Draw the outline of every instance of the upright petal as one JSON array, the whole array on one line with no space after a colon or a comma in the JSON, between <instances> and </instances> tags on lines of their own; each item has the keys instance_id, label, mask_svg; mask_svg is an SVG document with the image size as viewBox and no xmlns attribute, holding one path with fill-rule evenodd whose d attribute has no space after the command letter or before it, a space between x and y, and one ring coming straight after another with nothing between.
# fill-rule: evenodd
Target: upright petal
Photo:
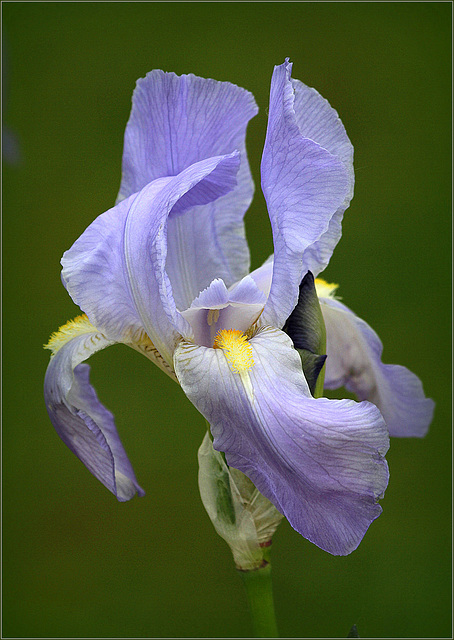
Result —
<instances>
[{"instance_id":1,"label":"upright petal","mask_svg":"<svg viewBox=\"0 0 454 640\"><path fill-rule=\"evenodd\" d=\"M298 299L298 288L303 275L305 252L316 243L328 232L331 219L347 201L351 188L349 171L341 159L301 132L295 112L295 90L291 80L291 64L287 61L282 65L276 67L272 76L268 126L261 167L262 177L262 187L267 203L273 231L274 251L274 263L273 276L269 298L263 316L263 322L281 328L292 311ZM313 127L309 127L309 132L314 133Z\"/></svg>"},{"instance_id":2,"label":"upright petal","mask_svg":"<svg viewBox=\"0 0 454 640\"><path fill-rule=\"evenodd\" d=\"M316 275L326 267L341 236L341 226L343 215L353 196L354 182L353 155L354 151L345 129L337 113L323 97L314 89L307 86L298 80L292 79L295 98L294 107L297 124L302 135L316 142L342 161L345 166L348 177L348 189L345 200L330 220L328 228L318 241L308 247L304 253L303 262L303 271L310 270Z\"/></svg>"},{"instance_id":3,"label":"upright petal","mask_svg":"<svg viewBox=\"0 0 454 640\"><path fill-rule=\"evenodd\" d=\"M216 277L222 278L228 286L247 273L249 265L249 254L244 232L243 217L251 201L254 189L246 155L245 138L247 123L258 111L252 94L234 84L197 77L191 74L179 76L154 70L138 81L134 92L131 115L126 129L123 159L123 175L119 196L120 200L138 191L151 181L161 177L174 176L195 163L213 156L226 155L238 149L242 155L237 187L217 201L187 212L183 216L169 221L168 233L169 237L168 270L178 308L185 309L197 295ZM188 275L184 281L178 276L183 269Z\"/></svg>"},{"instance_id":4,"label":"upright petal","mask_svg":"<svg viewBox=\"0 0 454 640\"><path fill-rule=\"evenodd\" d=\"M44 392L46 405L51 421L61 439L97 478L121 501L130 500L137 492L141 497L145 493L137 482L134 472L118 435L112 414L100 403L94 390L89 381L89 366L81 363L94 353L114 343L97 331L84 315L62 327L53 337L48 346L53 352L45 377Z\"/></svg>"},{"instance_id":5,"label":"upright petal","mask_svg":"<svg viewBox=\"0 0 454 640\"><path fill-rule=\"evenodd\" d=\"M234 187L239 158L237 152L226 156L210 158L191 166L175 177L157 179L95 220L62 258L62 278L72 298L107 337L118 342L136 342L139 333L145 331L165 360L171 364L174 347L181 333L190 334L190 327L176 310L170 282L165 270L167 250L167 222L169 215L181 215L196 202L203 204L224 194Z\"/></svg>"},{"instance_id":6,"label":"upright petal","mask_svg":"<svg viewBox=\"0 0 454 640\"><path fill-rule=\"evenodd\" d=\"M239 162L239 154L235 152L229 155L206 159L192 165L166 184L150 205L146 199L138 199L131 208L125 230L125 254L129 276L134 288L134 297L142 322L147 334L166 360L170 362L179 335L192 336L192 329L177 308L174 298L172 283L167 272L167 251L168 247L167 222L169 216L184 214L185 209L182 205L189 197L192 204L196 198L190 198L193 191L197 193L201 205L224 194L235 186ZM179 278L183 279L187 276L186 271L178 274ZM172 213L176 204L178 208L177 214ZM205 184L209 184L209 189L204 189Z\"/></svg>"},{"instance_id":7,"label":"upright petal","mask_svg":"<svg viewBox=\"0 0 454 640\"><path fill-rule=\"evenodd\" d=\"M286 516L292 526L305 537L330 553L344 555L356 548L370 524L382 511L376 500L383 495L388 481L388 470L384 456L388 448L388 432L379 411L372 404L312 398L301 369L301 361L289 338L281 331L269 327L260 330L249 341L254 363L247 373L249 381L245 383L244 375L233 373L226 356L221 349L209 349L185 342L180 343L175 353L175 371L185 393L210 423L216 449L225 452L228 464L246 474L260 491Z\"/></svg>"},{"instance_id":8,"label":"upright petal","mask_svg":"<svg viewBox=\"0 0 454 640\"><path fill-rule=\"evenodd\" d=\"M434 402L424 395L422 384L418 377L403 366L382 364L381 359L383 347L378 336L372 328L338 300L321 297L320 301L327 332L327 352L325 388L334 389L343 386L355 394L359 400L369 400L379 408L386 422L391 436L404 437L421 437L426 434L433 416Z\"/></svg>"}]
</instances>

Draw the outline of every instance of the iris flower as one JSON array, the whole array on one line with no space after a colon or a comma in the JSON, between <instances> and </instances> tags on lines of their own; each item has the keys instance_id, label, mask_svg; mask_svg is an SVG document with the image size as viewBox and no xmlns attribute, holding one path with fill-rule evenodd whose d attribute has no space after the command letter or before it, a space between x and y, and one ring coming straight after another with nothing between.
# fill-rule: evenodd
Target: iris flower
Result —
<instances>
[{"instance_id":1,"label":"iris flower","mask_svg":"<svg viewBox=\"0 0 454 640\"><path fill-rule=\"evenodd\" d=\"M334 286L315 280L327 329L326 387L347 386L361 401L314 398L303 371L301 358L288 333L282 330L298 303L301 282L309 272L317 276L324 269L341 235L341 220L353 194L353 149L338 115L318 93L292 77L288 60L273 70L267 130L261 166L261 182L272 226L274 256L251 274L243 220L254 190L245 148L246 126L258 109L251 93L230 83L154 70L137 82L125 135L121 185L116 206L96 218L62 258L62 282L83 314L54 333L47 347L53 351L45 379L45 398L50 418L60 438L121 502L143 494L117 432L112 414L100 403L89 379L89 366L83 363L91 354L115 343L124 343L149 358L180 385L187 396L210 424L214 449L224 452L228 466L241 470L304 537L333 554L346 554L355 549L372 521L382 512L378 502L388 484L387 452L390 436L423 436L432 416L433 402L425 398L419 379L405 368L381 363L381 344L374 331L334 297Z\"/></svg>"}]
</instances>

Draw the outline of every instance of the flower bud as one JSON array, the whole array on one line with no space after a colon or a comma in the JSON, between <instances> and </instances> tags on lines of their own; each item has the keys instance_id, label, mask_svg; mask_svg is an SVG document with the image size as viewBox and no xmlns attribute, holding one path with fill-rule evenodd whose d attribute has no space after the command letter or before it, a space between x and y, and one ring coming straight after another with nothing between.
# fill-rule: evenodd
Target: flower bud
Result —
<instances>
[{"instance_id":1,"label":"flower bud","mask_svg":"<svg viewBox=\"0 0 454 640\"><path fill-rule=\"evenodd\" d=\"M208 431L198 452L199 470L199 486L202 502L217 532L230 546L237 569L247 571L257 569L265 565L267 554L266 549L271 543L272 536L283 517L269 500L260 493L249 478L237 469L229 468L222 453L214 450Z\"/></svg>"},{"instance_id":2,"label":"flower bud","mask_svg":"<svg viewBox=\"0 0 454 640\"><path fill-rule=\"evenodd\" d=\"M301 283L299 289L299 296L297 304L283 327L283 331L289 335L301 357L303 370L311 392L316 397L322 395L324 375L323 368L326 358L326 329L315 285L313 274L308 270Z\"/></svg>"}]
</instances>

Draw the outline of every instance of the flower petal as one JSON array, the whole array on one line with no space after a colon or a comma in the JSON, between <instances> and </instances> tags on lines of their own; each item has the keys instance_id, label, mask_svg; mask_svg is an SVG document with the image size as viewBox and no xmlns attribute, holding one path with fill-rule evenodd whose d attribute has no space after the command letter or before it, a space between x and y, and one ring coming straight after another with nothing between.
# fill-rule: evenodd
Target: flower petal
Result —
<instances>
[{"instance_id":1,"label":"flower petal","mask_svg":"<svg viewBox=\"0 0 454 640\"><path fill-rule=\"evenodd\" d=\"M272 254L262 265L255 270L249 274L254 281L258 287L264 294L268 298L272 281L274 266L274 254Z\"/></svg>"},{"instance_id":2,"label":"flower petal","mask_svg":"<svg viewBox=\"0 0 454 640\"><path fill-rule=\"evenodd\" d=\"M316 142L342 161L347 171L349 188L345 200L330 220L328 229L317 242L306 249L303 258L303 271L310 270L316 275L326 267L341 236L341 224L343 215L353 196L354 182L353 155L353 147L338 114L322 96L314 89L307 86L298 80L291 80L295 96L294 107L297 124L302 135Z\"/></svg>"},{"instance_id":3,"label":"flower petal","mask_svg":"<svg viewBox=\"0 0 454 640\"><path fill-rule=\"evenodd\" d=\"M130 500L137 492L140 497L145 493L138 484L133 470L116 430L113 416L99 401L95 391L89 381L89 366L81 363L94 353L115 343L108 340L99 332L83 316L72 323L61 344L57 344L57 350L49 345L54 351L47 369L44 385L44 393L46 405L51 421L61 439L97 478L121 501Z\"/></svg>"},{"instance_id":4,"label":"flower petal","mask_svg":"<svg viewBox=\"0 0 454 640\"><path fill-rule=\"evenodd\" d=\"M346 202L350 191L350 178L347 168L341 159L301 133L295 113L295 94L290 75L292 65L287 61L274 69L271 87L268 127L261 167L262 177L262 187L267 203L273 231L274 249L274 269L270 293L263 317L264 322L281 328L292 311L298 299L298 288L302 278L304 253L328 231L331 219Z\"/></svg>"},{"instance_id":5,"label":"flower petal","mask_svg":"<svg viewBox=\"0 0 454 640\"><path fill-rule=\"evenodd\" d=\"M247 123L258 111L253 95L234 84L197 77L191 74L179 76L154 70L138 81L134 92L131 115L126 128L123 161L123 174L119 200L139 190L156 178L176 175L193 164L210 157L228 154L238 149L242 155L236 188L217 201L187 212L184 216L170 219L168 228L169 246L167 267L178 308L186 309L200 291L207 287L214 277L222 278L228 286L247 273L249 265L249 254L244 232L243 217L252 199L254 188L247 160L245 137ZM184 280L179 277L182 269L192 276Z\"/></svg>"},{"instance_id":6,"label":"flower petal","mask_svg":"<svg viewBox=\"0 0 454 640\"><path fill-rule=\"evenodd\" d=\"M197 344L211 347L217 332L224 329L229 330L233 329L245 332L257 320L267 299L250 276L246 276L229 290L221 279L216 279L193 301L190 308L182 312L182 316L188 321L194 332L194 340Z\"/></svg>"},{"instance_id":7,"label":"flower petal","mask_svg":"<svg viewBox=\"0 0 454 640\"><path fill-rule=\"evenodd\" d=\"M185 208L197 201L202 204L225 193L234 187L239 158L237 152L226 156L209 158L190 167L175 177L158 179L97 218L62 258L62 278L72 298L107 337L118 342L137 342L139 334L145 331L165 360L171 364L173 350L180 333L190 334L190 327L176 310L169 279L165 270L167 246L166 225L168 217L173 208L178 205L175 215L181 215Z\"/></svg>"},{"instance_id":8,"label":"flower petal","mask_svg":"<svg viewBox=\"0 0 454 640\"><path fill-rule=\"evenodd\" d=\"M183 341L177 348L174 358L175 371L185 393L210 423L216 449L225 452L228 464L244 472L256 486L287 518L292 526L305 537L330 553L344 555L356 548L370 524L382 511L376 500L383 495L388 481L388 471L384 456L388 448L388 433L380 413L373 404L312 398L302 372L300 359L289 338L281 331L268 327L260 330L249 342L255 364L248 371L249 385L244 384L244 375L233 374L222 350L204 348Z\"/></svg>"},{"instance_id":9,"label":"flower petal","mask_svg":"<svg viewBox=\"0 0 454 640\"><path fill-rule=\"evenodd\" d=\"M94 325L111 340L118 342L134 342L136 336L143 332L143 325L136 307L126 267L123 245L126 221L129 211L135 200L141 194L136 194L101 215L91 224L62 257L62 281L74 302L87 314ZM161 183L153 183L156 194L162 187ZM152 193L148 190L148 198L152 201Z\"/></svg>"},{"instance_id":10,"label":"flower petal","mask_svg":"<svg viewBox=\"0 0 454 640\"><path fill-rule=\"evenodd\" d=\"M425 397L421 382L417 376L403 366L382 364L381 359L383 347L381 341L373 329L338 300L320 297L320 301L327 332L327 353L325 387L331 389L343 386L357 395L358 399L373 402L380 410L386 422L391 436L404 437L421 437L426 434L433 416L434 402Z\"/></svg>"},{"instance_id":11,"label":"flower petal","mask_svg":"<svg viewBox=\"0 0 454 640\"><path fill-rule=\"evenodd\" d=\"M239 154L235 152L229 155L209 158L192 165L168 182L150 204L146 198L137 199L129 213L125 231L125 253L129 277L134 289L134 299L146 332L166 360L171 362L172 355L180 335L191 336L193 330L178 310L173 295L173 289L167 270L167 221L172 212L174 205L186 198L191 190L198 190L201 204L212 198L225 194L234 187L236 174L239 166ZM178 275L181 280L189 275L184 271ZM206 181L211 187L205 191L203 187ZM180 205L179 212L183 211Z\"/></svg>"}]
</instances>

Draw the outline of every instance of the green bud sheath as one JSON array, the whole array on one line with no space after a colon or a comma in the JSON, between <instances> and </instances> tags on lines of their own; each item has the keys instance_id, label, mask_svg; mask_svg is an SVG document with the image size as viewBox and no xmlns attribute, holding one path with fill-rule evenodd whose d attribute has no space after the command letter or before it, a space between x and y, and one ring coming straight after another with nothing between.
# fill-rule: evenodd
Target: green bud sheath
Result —
<instances>
[{"instance_id":1,"label":"green bud sheath","mask_svg":"<svg viewBox=\"0 0 454 640\"><path fill-rule=\"evenodd\" d=\"M283 328L292 340L301 357L303 370L311 392L315 397L319 397L323 394L324 371L323 367L326 359L326 329L318 297L316 292L313 274L308 270L300 285L298 301L292 313L287 320Z\"/></svg>"}]
</instances>

